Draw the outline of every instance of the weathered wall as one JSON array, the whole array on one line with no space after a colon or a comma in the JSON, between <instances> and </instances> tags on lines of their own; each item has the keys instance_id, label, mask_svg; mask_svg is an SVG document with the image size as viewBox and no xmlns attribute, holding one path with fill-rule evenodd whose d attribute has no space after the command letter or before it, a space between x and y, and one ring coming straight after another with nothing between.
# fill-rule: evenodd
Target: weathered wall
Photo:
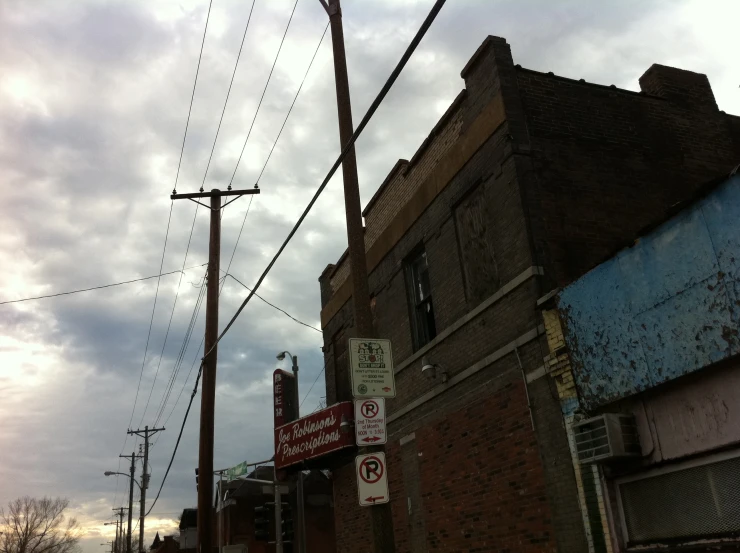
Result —
<instances>
[{"instance_id":1,"label":"weathered wall","mask_svg":"<svg viewBox=\"0 0 740 553\"><path fill-rule=\"evenodd\" d=\"M566 329L566 340L572 355L575 377L585 408L591 409L685 375L740 352L739 326L740 320L740 175L729 179L708 195L639 240L634 246L619 253L560 292L559 304Z\"/></svg>"},{"instance_id":2,"label":"weathered wall","mask_svg":"<svg viewBox=\"0 0 740 553\"><path fill-rule=\"evenodd\" d=\"M530 173L521 175L537 253L537 263L544 267L553 285L564 286L629 244L642 229L658 220L676 203L691 197L701 185L722 174L726 174L740 162L740 118L718 111L709 83L705 75L654 64L640 80L641 94L519 68L516 76L526 120L531 148Z\"/></svg>"}]
</instances>

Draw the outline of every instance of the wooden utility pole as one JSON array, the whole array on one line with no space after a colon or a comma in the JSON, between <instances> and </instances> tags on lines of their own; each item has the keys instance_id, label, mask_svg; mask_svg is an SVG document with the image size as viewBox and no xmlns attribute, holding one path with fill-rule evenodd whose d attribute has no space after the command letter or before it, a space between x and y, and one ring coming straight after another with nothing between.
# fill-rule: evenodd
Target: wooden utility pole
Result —
<instances>
[{"instance_id":1,"label":"wooden utility pole","mask_svg":"<svg viewBox=\"0 0 740 553\"><path fill-rule=\"evenodd\" d=\"M121 507L113 510L119 517L119 521L117 521L116 530L116 542L115 546L116 550L116 553L123 553L123 549L122 545L123 539L123 514L126 509L127 508Z\"/></svg>"},{"instance_id":2,"label":"wooden utility pole","mask_svg":"<svg viewBox=\"0 0 740 553\"><path fill-rule=\"evenodd\" d=\"M342 162L344 193L348 242L348 254L350 266L355 326L358 338L372 338L375 334L372 321L363 225L355 149L353 144ZM353 125L340 0L320 0L330 18L334 62L340 141L342 150L349 143L354 131ZM392 515L390 503L369 507L371 511L375 553L395 553L395 542ZM352 400L351 391L347 389L337 389L337 401ZM376 446L365 451L384 451L384 446Z\"/></svg>"},{"instance_id":3,"label":"wooden utility pole","mask_svg":"<svg viewBox=\"0 0 740 553\"><path fill-rule=\"evenodd\" d=\"M126 546L126 553L132 553L132 521L133 499L136 466L135 467L136 458L142 458L134 452L130 455L119 455L119 457L126 458L131 458L130 475L129 507L128 508L128 526Z\"/></svg>"},{"instance_id":4,"label":"wooden utility pole","mask_svg":"<svg viewBox=\"0 0 740 553\"><path fill-rule=\"evenodd\" d=\"M219 282L220 262L221 209L239 197L248 194L260 194L259 188L242 190L231 190L223 191L216 189L206 192L177 194L174 190L171 199L188 199L202 205L210 210L210 228L209 255L207 279L206 314L204 346L204 356L202 360L201 409L199 447L199 474L205 478L198 486L197 546L201 553L211 553L214 544L211 520L211 507L213 496L213 474L214 422L217 359ZM223 205L221 199L224 195L237 197ZM197 201L198 198L210 198L210 206Z\"/></svg>"},{"instance_id":5,"label":"wooden utility pole","mask_svg":"<svg viewBox=\"0 0 740 553\"><path fill-rule=\"evenodd\" d=\"M146 500L146 491L148 488L150 474L147 473L148 465L148 459L149 437L160 431L164 431L165 427L149 429L146 425L144 430L129 430L128 433L130 435L134 434L144 439L144 447L143 464L141 480L140 514L139 529L139 552L144 553L144 531Z\"/></svg>"}]
</instances>

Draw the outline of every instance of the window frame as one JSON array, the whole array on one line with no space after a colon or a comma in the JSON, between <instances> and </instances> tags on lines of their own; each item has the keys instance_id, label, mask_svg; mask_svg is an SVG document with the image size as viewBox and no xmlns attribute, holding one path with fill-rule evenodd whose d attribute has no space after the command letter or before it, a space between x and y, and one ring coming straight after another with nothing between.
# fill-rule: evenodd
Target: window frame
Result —
<instances>
[{"instance_id":1,"label":"window frame","mask_svg":"<svg viewBox=\"0 0 740 553\"><path fill-rule=\"evenodd\" d=\"M410 322L413 352L417 351L435 339L437 334L431 279L429 273L429 266L427 253L423 243L416 246L406 257L403 262L404 279ZM422 280L415 278L419 261L423 256L428 280L428 294L421 300L417 302L417 284ZM431 312L432 329L427 324L424 333L426 340L423 344L422 341L419 308L424 305L429 305Z\"/></svg>"}]
</instances>

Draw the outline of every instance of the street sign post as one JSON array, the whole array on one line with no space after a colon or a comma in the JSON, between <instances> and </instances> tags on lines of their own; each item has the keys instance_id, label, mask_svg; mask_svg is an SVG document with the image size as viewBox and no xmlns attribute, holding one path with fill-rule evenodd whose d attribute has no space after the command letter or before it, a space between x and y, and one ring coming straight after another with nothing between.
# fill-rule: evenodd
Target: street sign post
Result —
<instances>
[{"instance_id":1,"label":"street sign post","mask_svg":"<svg viewBox=\"0 0 740 553\"><path fill-rule=\"evenodd\" d=\"M356 443L360 446L379 445L387 443L385 408L385 402L384 398L371 398L367 399L358 399L354 401L355 409L355 429Z\"/></svg>"},{"instance_id":2,"label":"street sign post","mask_svg":"<svg viewBox=\"0 0 740 553\"><path fill-rule=\"evenodd\" d=\"M386 465L385 454L381 452L359 455L355 458L357 482L358 496L360 506L371 506L389 502L389 495L387 479L387 469Z\"/></svg>"},{"instance_id":3,"label":"street sign post","mask_svg":"<svg viewBox=\"0 0 740 553\"><path fill-rule=\"evenodd\" d=\"M388 397L395 397L396 395L391 346L390 340L380 339L349 338L351 380L353 397L359 398Z\"/></svg>"}]
</instances>

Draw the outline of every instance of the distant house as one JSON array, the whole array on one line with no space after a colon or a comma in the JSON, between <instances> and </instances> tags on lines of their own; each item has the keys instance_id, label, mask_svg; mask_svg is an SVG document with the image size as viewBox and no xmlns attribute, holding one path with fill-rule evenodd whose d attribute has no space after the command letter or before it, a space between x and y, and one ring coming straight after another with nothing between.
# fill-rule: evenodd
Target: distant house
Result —
<instances>
[{"instance_id":1,"label":"distant house","mask_svg":"<svg viewBox=\"0 0 740 553\"><path fill-rule=\"evenodd\" d=\"M196 547L197 533L197 509L193 508L188 508L183 510L181 517L179 526L180 532L179 549L187 551L191 550L195 551Z\"/></svg>"},{"instance_id":2,"label":"distant house","mask_svg":"<svg viewBox=\"0 0 740 553\"><path fill-rule=\"evenodd\" d=\"M165 536L163 540L160 538L158 533L157 533L150 548L150 553L174 553L179 551L179 543L176 536Z\"/></svg>"}]
</instances>

